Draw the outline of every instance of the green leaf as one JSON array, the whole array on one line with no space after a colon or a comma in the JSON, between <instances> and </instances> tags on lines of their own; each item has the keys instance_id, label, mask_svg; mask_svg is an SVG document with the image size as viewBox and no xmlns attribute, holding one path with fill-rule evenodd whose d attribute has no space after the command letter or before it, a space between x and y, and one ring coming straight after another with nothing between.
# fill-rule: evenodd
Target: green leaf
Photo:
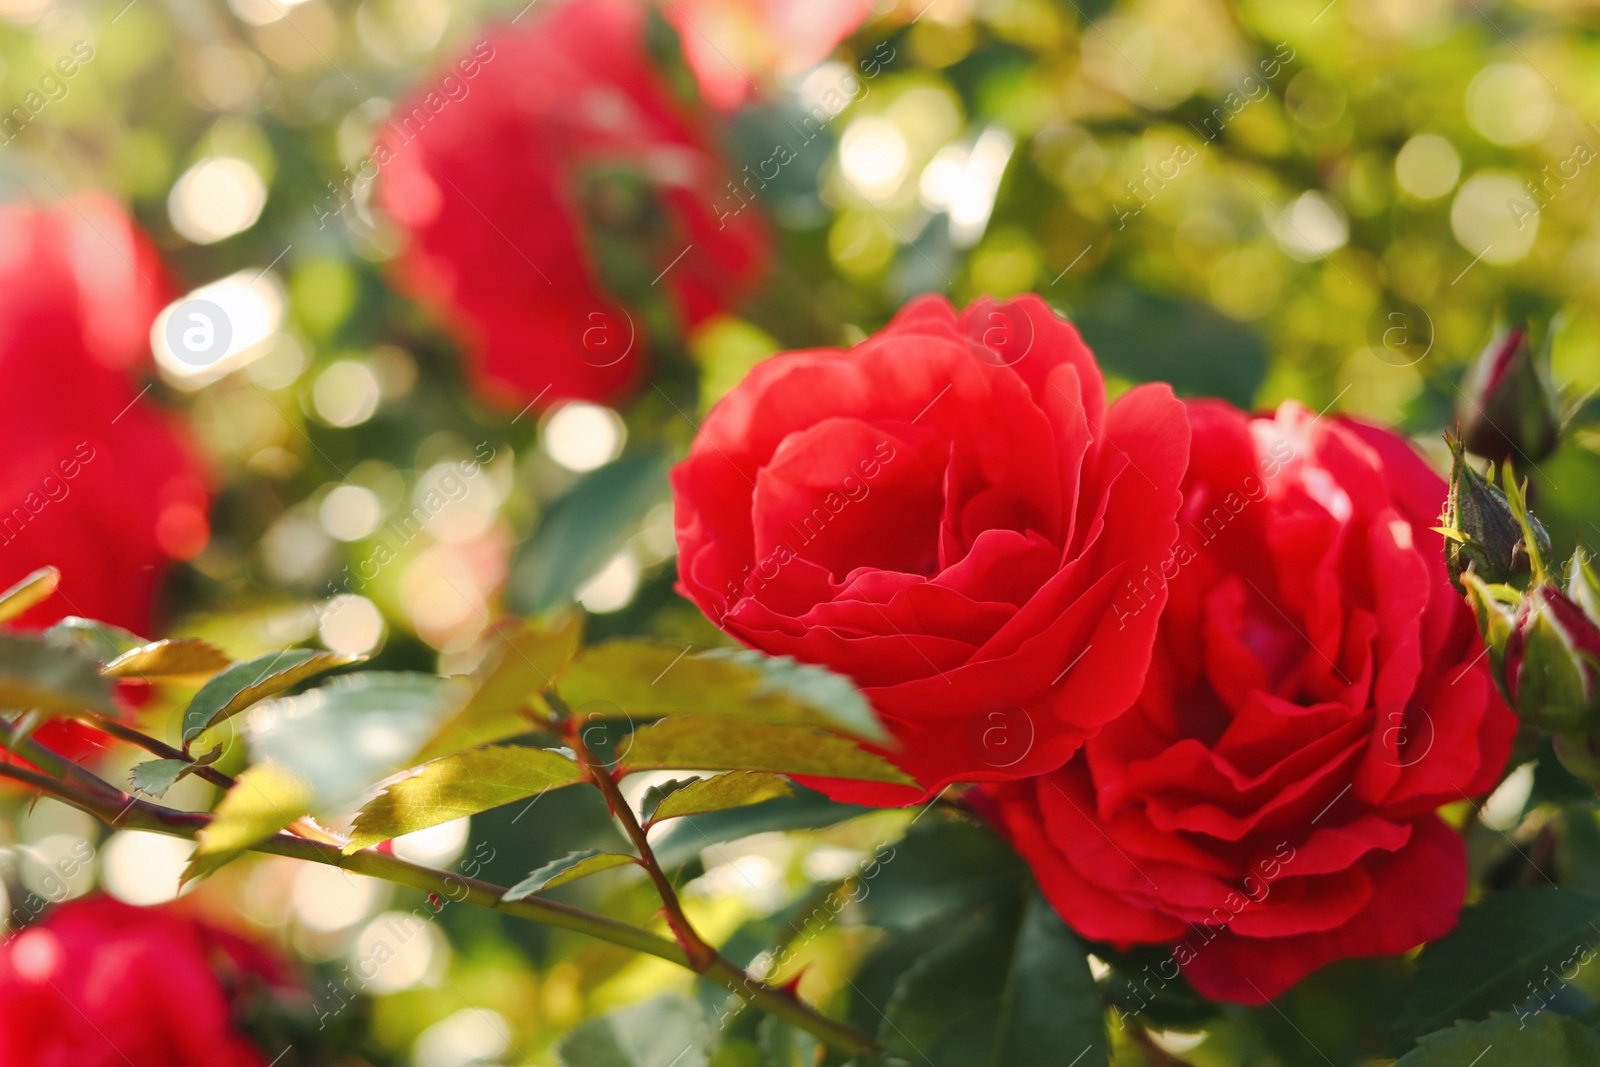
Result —
<instances>
[{"instance_id":1,"label":"green leaf","mask_svg":"<svg viewBox=\"0 0 1600 1067\"><path fill-rule=\"evenodd\" d=\"M147 639L115 626L95 620L74 616L69 616L62 619L45 631L45 637L53 643L74 648L94 658L97 663L107 662L126 652L150 643Z\"/></svg>"},{"instance_id":2,"label":"green leaf","mask_svg":"<svg viewBox=\"0 0 1600 1067\"><path fill-rule=\"evenodd\" d=\"M265 655L233 665L211 679L195 694L185 712L183 737L186 744L210 728L259 701L318 674L365 659L303 649L291 649Z\"/></svg>"},{"instance_id":3,"label":"green leaf","mask_svg":"<svg viewBox=\"0 0 1600 1067\"><path fill-rule=\"evenodd\" d=\"M789 1025L774 1016L768 1016L759 1023L757 1030L759 1045L766 1067L815 1067L822 1047L817 1038L805 1031Z\"/></svg>"},{"instance_id":4,"label":"green leaf","mask_svg":"<svg viewBox=\"0 0 1600 1067\"><path fill-rule=\"evenodd\" d=\"M61 576L59 570L52 566L45 566L34 571L10 587L0 593L0 622L10 621L53 595L60 583Z\"/></svg>"},{"instance_id":5,"label":"green leaf","mask_svg":"<svg viewBox=\"0 0 1600 1067\"><path fill-rule=\"evenodd\" d=\"M258 704L242 719L254 757L268 759L294 771L313 787L317 811L343 811L379 781L415 763L415 754L442 721L461 707L470 692L465 682L422 673L369 671L342 676L312 690Z\"/></svg>"},{"instance_id":6,"label":"green leaf","mask_svg":"<svg viewBox=\"0 0 1600 1067\"><path fill-rule=\"evenodd\" d=\"M128 778L131 789L155 798L163 796L193 765L188 761L181 759L158 759L138 763L131 770Z\"/></svg>"},{"instance_id":7,"label":"green leaf","mask_svg":"<svg viewBox=\"0 0 1600 1067\"><path fill-rule=\"evenodd\" d=\"M639 862L633 856L587 849L573 852L536 869L526 878L509 889L501 899L505 901L517 901L547 889L557 887L602 871Z\"/></svg>"},{"instance_id":8,"label":"green leaf","mask_svg":"<svg viewBox=\"0 0 1600 1067\"><path fill-rule=\"evenodd\" d=\"M557 688L569 705L578 708L597 703L616 706L635 717L697 714L804 723L842 730L877 742L890 738L865 699L849 679L816 666L748 650L719 649L695 654L683 646L635 640L616 640L586 650L565 670Z\"/></svg>"},{"instance_id":9,"label":"green leaf","mask_svg":"<svg viewBox=\"0 0 1600 1067\"><path fill-rule=\"evenodd\" d=\"M136 678L151 682L171 682L189 684L202 682L230 666L232 662L222 651L204 640L193 638L180 638L153 642L125 652L104 665L101 673L113 678Z\"/></svg>"},{"instance_id":10,"label":"green leaf","mask_svg":"<svg viewBox=\"0 0 1600 1067\"><path fill-rule=\"evenodd\" d=\"M557 1047L564 1067L707 1067L710 1037L703 1014L693 1000L682 994L672 993L596 1017L573 1030Z\"/></svg>"},{"instance_id":11,"label":"green leaf","mask_svg":"<svg viewBox=\"0 0 1600 1067\"><path fill-rule=\"evenodd\" d=\"M879 1039L888 1052L918 1063L1005 1065L1009 1067L1104 1067L1109 1061L1103 1011L1083 946L1036 893L1023 906L1010 902L989 909L920 960L903 976L886 1008Z\"/></svg>"},{"instance_id":12,"label":"green leaf","mask_svg":"<svg viewBox=\"0 0 1600 1067\"><path fill-rule=\"evenodd\" d=\"M1405 1055L1393 1067L1506 1067L1530 1065L1541 1067L1589 1067L1600 1062L1600 1036L1571 1018L1547 1011L1528 1017L1499 1012L1482 1021L1459 1023L1450 1029L1422 1036L1417 1048Z\"/></svg>"},{"instance_id":13,"label":"green leaf","mask_svg":"<svg viewBox=\"0 0 1600 1067\"><path fill-rule=\"evenodd\" d=\"M663 785L679 787L657 794L663 786L655 787L645 795L643 806L646 818L651 826L672 818L747 806L776 798L794 795L790 783L780 774L749 771L739 771L684 783L670 782Z\"/></svg>"},{"instance_id":14,"label":"green leaf","mask_svg":"<svg viewBox=\"0 0 1600 1067\"><path fill-rule=\"evenodd\" d=\"M640 728L618 746L619 761L630 770L651 769L760 770L792 775L812 775L913 785L914 781L885 759L863 749L848 738L803 725L684 715L672 717Z\"/></svg>"},{"instance_id":15,"label":"green leaf","mask_svg":"<svg viewBox=\"0 0 1600 1067\"><path fill-rule=\"evenodd\" d=\"M507 745L465 751L426 763L414 774L391 784L360 811L356 818L353 835L343 851L350 853L391 838L487 810L579 781L585 774L573 759L554 751L531 747Z\"/></svg>"},{"instance_id":16,"label":"green leaf","mask_svg":"<svg viewBox=\"0 0 1600 1067\"><path fill-rule=\"evenodd\" d=\"M24 709L37 708L52 712L69 712L86 710L108 715L115 714L112 698L112 684L99 675L99 662L78 649L35 634L0 632L0 707Z\"/></svg>"},{"instance_id":17,"label":"green leaf","mask_svg":"<svg viewBox=\"0 0 1600 1067\"><path fill-rule=\"evenodd\" d=\"M548 508L534 536L525 543L513 566L506 595L513 610L521 614L538 614L571 601L576 589L616 554L652 505L668 495L666 456L658 451L624 457L591 472Z\"/></svg>"},{"instance_id":18,"label":"green leaf","mask_svg":"<svg viewBox=\"0 0 1600 1067\"><path fill-rule=\"evenodd\" d=\"M219 744L209 752L192 760L178 759L161 759L146 761L135 765L130 771L129 780L132 789L156 798L163 796L176 782L203 767L211 766L219 760L225 748Z\"/></svg>"},{"instance_id":19,"label":"green leaf","mask_svg":"<svg viewBox=\"0 0 1600 1067\"><path fill-rule=\"evenodd\" d=\"M1003 897L1013 897L1031 880L1027 869L999 836L977 822L931 814L918 818L863 879L865 894L859 903L862 921L886 930L909 931L937 922Z\"/></svg>"},{"instance_id":20,"label":"green leaf","mask_svg":"<svg viewBox=\"0 0 1600 1067\"><path fill-rule=\"evenodd\" d=\"M261 763L245 769L218 804L211 821L196 837L196 850L183 876L184 882L209 874L233 859L251 846L275 834L305 814L312 798L308 784L289 770L272 763Z\"/></svg>"},{"instance_id":21,"label":"green leaf","mask_svg":"<svg viewBox=\"0 0 1600 1067\"><path fill-rule=\"evenodd\" d=\"M686 817L672 821L651 844L658 860L665 867L677 867L696 858L707 846L759 833L823 828L881 809L840 803L804 786L794 785L793 796L775 798L755 805Z\"/></svg>"},{"instance_id":22,"label":"green leaf","mask_svg":"<svg viewBox=\"0 0 1600 1067\"><path fill-rule=\"evenodd\" d=\"M582 637L582 618L575 613L564 614L551 625L518 622L496 627L483 666L473 675L474 692L462 709L443 724L418 755L424 760L527 733L533 725L523 710L531 708L542 714L549 713L537 693L552 686L555 677L578 650Z\"/></svg>"},{"instance_id":23,"label":"green leaf","mask_svg":"<svg viewBox=\"0 0 1600 1067\"><path fill-rule=\"evenodd\" d=\"M1419 958L1417 978L1391 1030L1390 1053L1398 1056L1418 1037L1462 1019L1482 1019L1492 1011L1512 1008L1527 998L1529 985L1548 965L1564 971L1569 960L1586 952L1600 937L1600 896L1577 889L1542 887L1500 891L1463 911L1455 931L1425 947Z\"/></svg>"}]
</instances>

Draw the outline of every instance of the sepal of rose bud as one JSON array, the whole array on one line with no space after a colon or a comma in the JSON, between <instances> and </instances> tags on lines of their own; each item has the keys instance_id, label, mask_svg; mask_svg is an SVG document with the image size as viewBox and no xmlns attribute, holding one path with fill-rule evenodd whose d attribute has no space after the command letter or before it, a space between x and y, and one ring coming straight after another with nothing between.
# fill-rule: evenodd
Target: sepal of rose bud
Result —
<instances>
[{"instance_id":1,"label":"sepal of rose bud","mask_svg":"<svg viewBox=\"0 0 1600 1067\"><path fill-rule=\"evenodd\" d=\"M1446 434L1453 460L1449 490L1439 532L1446 536L1447 561L1453 582L1463 591L1462 574L1470 569L1487 583L1504 583L1530 576L1533 559L1543 560L1551 550L1549 536L1537 519L1520 507L1521 499L1514 482L1508 478L1507 483L1517 500L1472 467L1466 459L1461 439ZM1535 550L1529 553L1527 532L1531 531Z\"/></svg>"},{"instance_id":2,"label":"sepal of rose bud","mask_svg":"<svg viewBox=\"0 0 1600 1067\"><path fill-rule=\"evenodd\" d=\"M1466 449L1499 463L1514 455L1532 464L1550 453L1558 442L1560 423L1555 393L1549 382L1547 350L1535 352L1529 341L1529 332L1523 326L1497 332L1471 369L1463 385L1459 413Z\"/></svg>"},{"instance_id":3,"label":"sepal of rose bud","mask_svg":"<svg viewBox=\"0 0 1600 1067\"><path fill-rule=\"evenodd\" d=\"M1523 600L1505 647L1503 666L1507 695L1521 717L1536 726L1558 732L1600 729L1600 629L1569 596L1553 585L1540 582Z\"/></svg>"},{"instance_id":4,"label":"sepal of rose bud","mask_svg":"<svg viewBox=\"0 0 1600 1067\"><path fill-rule=\"evenodd\" d=\"M1460 583L1478 624L1479 634L1489 654L1491 674L1507 703L1512 703L1505 668L1506 655L1523 597L1519 591L1508 585L1487 583L1471 570L1462 573Z\"/></svg>"},{"instance_id":5,"label":"sepal of rose bud","mask_svg":"<svg viewBox=\"0 0 1600 1067\"><path fill-rule=\"evenodd\" d=\"M1577 778L1593 786L1600 787L1600 734L1556 733L1552 738L1554 752L1563 767Z\"/></svg>"},{"instance_id":6,"label":"sepal of rose bud","mask_svg":"<svg viewBox=\"0 0 1600 1067\"><path fill-rule=\"evenodd\" d=\"M1593 557L1586 557L1583 550L1578 548L1569 564L1567 595L1580 607L1591 621L1600 626L1600 580L1591 564Z\"/></svg>"}]
</instances>

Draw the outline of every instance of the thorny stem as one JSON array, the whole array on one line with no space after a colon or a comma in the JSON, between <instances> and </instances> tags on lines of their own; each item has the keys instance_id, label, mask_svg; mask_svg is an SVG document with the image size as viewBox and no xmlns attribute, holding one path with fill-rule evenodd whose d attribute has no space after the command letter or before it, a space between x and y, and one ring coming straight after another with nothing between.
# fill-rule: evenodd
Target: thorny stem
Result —
<instances>
[{"instance_id":1,"label":"thorny stem","mask_svg":"<svg viewBox=\"0 0 1600 1067\"><path fill-rule=\"evenodd\" d=\"M411 887L454 902L464 902L589 936L686 967L792 1025L853 1054L871 1051L875 1042L865 1033L817 1012L788 991L768 986L718 954L694 933L643 834L609 772L602 769L596 781L638 845L668 910L706 953L692 958L686 947L644 929L582 909L536 897L505 901L506 888L482 880L415 864L371 847L346 855L337 844L281 832L249 847L250 851L321 863ZM7 725L0 721L0 743L41 770L0 762L0 778L9 778L65 801L116 828L136 829L192 839L213 820L210 815L177 810L132 797L30 739L18 740ZM668 922L682 943L680 928Z\"/></svg>"},{"instance_id":2,"label":"thorny stem","mask_svg":"<svg viewBox=\"0 0 1600 1067\"><path fill-rule=\"evenodd\" d=\"M156 739L147 736L121 722L104 718L84 719L86 724L111 736L140 748L153 755L163 759L178 759L192 764L196 762L193 757ZM235 783L233 778L211 766L198 766L190 773L226 791Z\"/></svg>"}]
</instances>

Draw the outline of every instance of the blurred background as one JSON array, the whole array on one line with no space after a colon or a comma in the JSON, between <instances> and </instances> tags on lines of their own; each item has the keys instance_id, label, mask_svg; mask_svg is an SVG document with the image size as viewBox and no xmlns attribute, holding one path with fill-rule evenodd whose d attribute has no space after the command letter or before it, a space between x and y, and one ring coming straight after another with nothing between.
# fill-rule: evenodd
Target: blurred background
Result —
<instances>
[{"instance_id":1,"label":"blurred background","mask_svg":"<svg viewBox=\"0 0 1600 1067\"><path fill-rule=\"evenodd\" d=\"M1149 378L1253 408L1285 400L1401 426L1436 456L1463 407L1464 374L1500 323L1532 321L1570 408L1600 386L1600 7L1566 0L1282 0L1230 4L1196 0L837 0L815 4L717 0L624 3L590 56L556 71L520 40L564 15L564 4L404 0L0 0L0 203L33 206L73 231L77 261L156 271L145 319L79 276L85 314L148 323L153 360L123 361L127 401L176 425L199 488L157 515L151 601L114 620L147 633L204 636L239 658L306 641L392 669L470 670L491 618L582 604L592 638L640 632L711 647L726 640L672 590L675 550L665 473L712 402L773 351L858 341L916 293L1040 295L1080 326L1118 390ZM194 907L273 939L313 969L292 1063L556 1064L556 1039L597 1013L691 981L668 965L463 907L448 907L351 994L345 976L418 901L386 884L284 859L233 864L189 894ZM905 827L905 812L817 820L800 806L752 838L737 824L676 846L692 915L718 938L768 932L794 903L848 874ZM103 832L62 805L14 797L3 825L9 911L100 889L140 905L172 898L189 844L148 834ZM400 853L510 883L554 855L615 840L599 798L583 790L402 839ZM1558 546L1600 540L1600 437L1576 433L1550 456L1513 458ZM1194 1063L1271 1062L1279 1024L1245 1011L1213 1028L1209 1053L1172 1045ZM805 991L835 991L871 929L845 924L805 942ZM647 885L617 874L561 892L640 922L653 910ZM184 308L218 308L226 337L200 362L183 352ZM83 387L63 354L37 343L25 358L59 366L63 413ZM0 224L0 270L31 271L12 230ZM155 249L148 263L117 230L117 203ZM20 500L41 473L15 461L3 482ZM168 801L208 805L211 787L190 777ZM141 444L107 437L115 462L138 468ZM551 115L580 116L583 132L545 136ZM182 709L155 696L139 712L159 724ZM412 146L404 120L419 105L432 115ZM616 94L651 120L636 140ZM1313 1034L1324 1048L1340 1047L1337 1019ZM624 354L596 358L590 327ZM0 586L26 573L1 554Z\"/></svg>"}]
</instances>

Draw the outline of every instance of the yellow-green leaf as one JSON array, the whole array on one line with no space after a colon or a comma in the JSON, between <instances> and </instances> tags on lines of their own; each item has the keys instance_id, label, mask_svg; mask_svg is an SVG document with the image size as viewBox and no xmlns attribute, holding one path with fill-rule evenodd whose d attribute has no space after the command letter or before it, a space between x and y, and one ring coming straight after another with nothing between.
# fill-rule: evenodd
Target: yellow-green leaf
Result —
<instances>
[{"instance_id":1,"label":"yellow-green leaf","mask_svg":"<svg viewBox=\"0 0 1600 1067\"><path fill-rule=\"evenodd\" d=\"M446 721L420 752L419 759L431 759L468 748L504 740L529 731L531 725L525 709L545 716L549 711L537 694L549 686L576 652L582 640L582 620L574 613L565 613L548 626L537 622L503 624L495 628L483 667L473 674L473 694L459 712Z\"/></svg>"},{"instance_id":2,"label":"yellow-green leaf","mask_svg":"<svg viewBox=\"0 0 1600 1067\"><path fill-rule=\"evenodd\" d=\"M106 664L102 671L107 677L141 679L146 681L197 685L229 667L232 661L220 649L199 638L179 638L157 641L125 652Z\"/></svg>"},{"instance_id":3,"label":"yellow-green leaf","mask_svg":"<svg viewBox=\"0 0 1600 1067\"><path fill-rule=\"evenodd\" d=\"M792 775L810 775L914 785L914 781L882 757L858 747L851 739L803 725L684 715L668 718L640 728L618 746L619 760L628 770L655 769L756 770Z\"/></svg>"},{"instance_id":4,"label":"yellow-green leaf","mask_svg":"<svg viewBox=\"0 0 1600 1067\"><path fill-rule=\"evenodd\" d=\"M100 675L98 662L76 647L33 634L0 632L0 707L25 709L37 708L50 712L91 711L102 714L114 714L111 683Z\"/></svg>"},{"instance_id":5,"label":"yellow-green leaf","mask_svg":"<svg viewBox=\"0 0 1600 1067\"><path fill-rule=\"evenodd\" d=\"M602 871L639 862L630 855L588 849L574 852L534 870L528 877L507 890L501 899L507 902L520 900L544 890L557 887Z\"/></svg>"},{"instance_id":6,"label":"yellow-green leaf","mask_svg":"<svg viewBox=\"0 0 1600 1067\"><path fill-rule=\"evenodd\" d=\"M184 881L207 875L238 856L245 850L282 830L307 812L311 798L310 787L298 776L273 763L264 762L245 769L218 804L211 821L196 837L197 848L183 876Z\"/></svg>"},{"instance_id":7,"label":"yellow-green leaf","mask_svg":"<svg viewBox=\"0 0 1600 1067\"><path fill-rule=\"evenodd\" d=\"M652 826L671 818L742 807L793 794L791 784L780 774L755 771L738 771L692 782L668 793L651 809L648 796L645 805L647 818Z\"/></svg>"},{"instance_id":8,"label":"yellow-green leaf","mask_svg":"<svg viewBox=\"0 0 1600 1067\"><path fill-rule=\"evenodd\" d=\"M353 834L345 849L347 853L414 831L478 813L576 782L584 776L581 768L573 759L554 751L525 746L505 745L464 751L424 764L413 774L391 784L361 810L356 819Z\"/></svg>"},{"instance_id":9,"label":"yellow-green leaf","mask_svg":"<svg viewBox=\"0 0 1600 1067\"><path fill-rule=\"evenodd\" d=\"M556 688L575 711L594 706L614 706L634 717L682 714L716 715L823 726L881 742L888 737L865 698L848 679L823 668L748 650L719 649L700 653L685 647L635 640L616 640L583 651L565 671Z\"/></svg>"},{"instance_id":10,"label":"yellow-green leaf","mask_svg":"<svg viewBox=\"0 0 1600 1067\"><path fill-rule=\"evenodd\" d=\"M258 657L229 667L211 679L195 695L184 714L184 740L187 745L206 730L259 701L320 673L362 661L365 657L355 657L303 649L291 649Z\"/></svg>"},{"instance_id":11,"label":"yellow-green leaf","mask_svg":"<svg viewBox=\"0 0 1600 1067\"><path fill-rule=\"evenodd\" d=\"M4 591L0 593L0 622L8 621L21 615L35 605L49 598L59 586L61 576L59 570L51 565L34 571Z\"/></svg>"}]
</instances>

